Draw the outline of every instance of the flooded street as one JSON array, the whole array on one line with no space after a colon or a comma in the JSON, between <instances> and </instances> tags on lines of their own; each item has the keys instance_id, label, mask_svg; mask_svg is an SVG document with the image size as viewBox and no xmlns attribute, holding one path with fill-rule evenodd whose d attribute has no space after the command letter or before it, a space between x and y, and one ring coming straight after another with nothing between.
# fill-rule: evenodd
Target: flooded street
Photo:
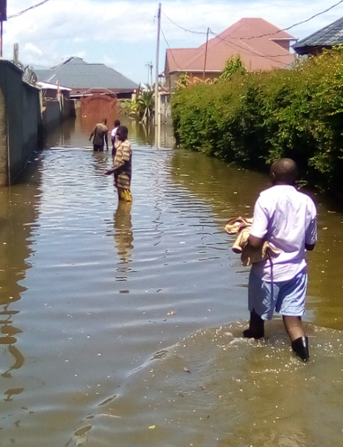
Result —
<instances>
[{"instance_id":1,"label":"flooded street","mask_svg":"<svg viewBox=\"0 0 344 448\"><path fill-rule=\"evenodd\" d=\"M342 446L342 365L342 335L343 313L342 290L342 214L328 198L313 196L319 211L319 243L309 255L309 285L305 321L310 343L310 362L304 365L292 353L279 316L266 325L266 338L258 342L240 338L247 323L247 285L249 268L241 266L240 257L230 250L235 238L224 233L224 225L230 217L252 215L254 202L261 190L268 187L268 178L264 175L236 168L199 153L172 148L173 144L166 130L164 148L155 149L153 137L137 124L128 123L133 152L132 205L119 205L112 178L103 174L111 164L111 153L94 153L88 139L93 123L72 120L50 134L43 151L37 152L23 175L13 187L0 189L0 360L0 446Z\"/></svg>"}]
</instances>

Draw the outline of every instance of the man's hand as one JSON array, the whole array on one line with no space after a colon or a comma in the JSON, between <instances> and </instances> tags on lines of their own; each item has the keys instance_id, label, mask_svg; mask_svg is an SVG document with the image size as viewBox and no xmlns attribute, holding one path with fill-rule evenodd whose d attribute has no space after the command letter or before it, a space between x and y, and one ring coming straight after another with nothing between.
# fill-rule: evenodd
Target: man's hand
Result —
<instances>
[{"instance_id":1,"label":"man's hand","mask_svg":"<svg viewBox=\"0 0 344 448\"><path fill-rule=\"evenodd\" d=\"M249 235L248 242L249 245L255 249L259 249L262 248L264 241L264 239L263 238L259 238L252 235Z\"/></svg>"}]
</instances>

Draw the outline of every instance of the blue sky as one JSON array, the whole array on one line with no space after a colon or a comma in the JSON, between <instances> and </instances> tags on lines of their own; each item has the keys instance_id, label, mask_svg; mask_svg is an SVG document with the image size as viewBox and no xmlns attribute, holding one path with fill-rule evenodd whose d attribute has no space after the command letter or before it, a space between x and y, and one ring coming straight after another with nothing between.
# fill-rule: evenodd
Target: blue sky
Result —
<instances>
[{"instance_id":1,"label":"blue sky","mask_svg":"<svg viewBox=\"0 0 344 448\"><path fill-rule=\"evenodd\" d=\"M128 1L98 0L48 0L46 3L4 23L3 46L4 58L13 59L13 44L19 42L19 60L26 65L33 64L51 67L60 63L70 56L78 56L90 63L103 63L113 68L137 83L146 83L149 79L149 70L147 64L153 63L153 82L155 77L157 30L157 14L159 1L132 0ZM312 16L325 10L336 4L339 0L256 0L228 1L220 0L206 1L170 0L160 1L162 9L161 26L163 33L160 38L159 73L164 69L165 53L167 48L197 47L205 42L207 28L218 34L243 17L260 17L282 29L308 19ZM343 16L343 3L331 10L289 30L290 35L300 39L309 35ZM41 0L8 0L7 15L11 16L43 1ZM194 33L184 31L180 27L193 31Z\"/></svg>"}]
</instances>

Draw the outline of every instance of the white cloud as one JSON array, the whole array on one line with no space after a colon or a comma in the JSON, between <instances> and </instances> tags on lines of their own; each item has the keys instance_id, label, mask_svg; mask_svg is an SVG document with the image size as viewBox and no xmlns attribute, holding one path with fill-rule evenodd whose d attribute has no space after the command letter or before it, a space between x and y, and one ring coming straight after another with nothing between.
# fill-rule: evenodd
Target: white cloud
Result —
<instances>
[{"instance_id":1,"label":"white cloud","mask_svg":"<svg viewBox=\"0 0 344 448\"><path fill-rule=\"evenodd\" d=\"M119 66L118 65L119 61L115 59L108 56L109 55L104 55L101 60L100 62L101 62L107 66L112 68L117 69L115 68Z\"/></svg>"},{"instance_id":2,"label":"white cloud","mask_svg":"<svg viewBox=\"0 0 344 448\"><path fill-rule=\"evenodd\" d=\"M43 53L44 52L35 45L30 42L29 42L25 44L24 48L24 52L31 55L33 57L42 57Z\"/></svg>"},{"instance_id":3,"label":"white cloud","mask_svg":"<svg viewBox=\"0 0 344 448\"><path fill-rule=\"evenodd\" d=\"M114 68L134 80L146 82L147 72L145 65L149 60L155 60L157 31L156 17L159 2L151 1L68 0L51 0L46 3L16 18L8 20L4 25L4 57L12 58L14 43L19 43L19 59L26 63L37 63L50 66L60 63L63 58L79 55L89 62L102 62ZM327 2L316 0L310 2L306 0L243 0L239 2L232 0L195 1L169 0L162 3L162 11L161 24L163 33L160 40L161 62L162 68L166 48L200 46L205 40L205 34L208 26L215 33L220 33L237 21L244 17L261 17L279 27L284 28L307 19L332 5ZM342 11L340 6L295 28L290 29L289 33L298 38L305 37L342 16ZM8 16L16 13L38 3L38 0L11 0L8 4ZM184 31L173 23L169 19L184 28L205 33L201 35Z\"/></svg>"}]
</instances>

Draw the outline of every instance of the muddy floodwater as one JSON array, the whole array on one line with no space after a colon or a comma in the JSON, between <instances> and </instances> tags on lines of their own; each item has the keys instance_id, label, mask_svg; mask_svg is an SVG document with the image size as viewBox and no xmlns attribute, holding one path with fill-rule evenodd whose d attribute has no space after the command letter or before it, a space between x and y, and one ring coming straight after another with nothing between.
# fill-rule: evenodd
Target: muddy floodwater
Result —
<instances>
[{"instance_id":1,"label":"muddy floodwater","mask_svg":"<svg viewBox=\"0 0 344 448\"><path fill-rule=\"evenodd\" d=\"M169 130L163 130L163 148L156 149L152 135L136 124L128 123L133 152L133 205L118 204L112 178L103 174L112 161L109 153L94 153L88 138L93 124L79 119L67 122L48 136L42 151L37 151L23 174L11 188L0 188L0 446L343 446L342 337L343 312L342 287L342 213L330 199L313 193L319 214L319 240L314 252L307 254L309 265L309 284L305 324L310 343L310 361L306 365L293 355L279 315L266 325L266 337L259 341L246 340L240 336L247 323L247 285L249 270L231 250L235 238L224 233L225 224L230 217L251 215L259 191L269 186L268 176L234 167L199 153L174 148Z\"/></svg>"}]
</instances>

